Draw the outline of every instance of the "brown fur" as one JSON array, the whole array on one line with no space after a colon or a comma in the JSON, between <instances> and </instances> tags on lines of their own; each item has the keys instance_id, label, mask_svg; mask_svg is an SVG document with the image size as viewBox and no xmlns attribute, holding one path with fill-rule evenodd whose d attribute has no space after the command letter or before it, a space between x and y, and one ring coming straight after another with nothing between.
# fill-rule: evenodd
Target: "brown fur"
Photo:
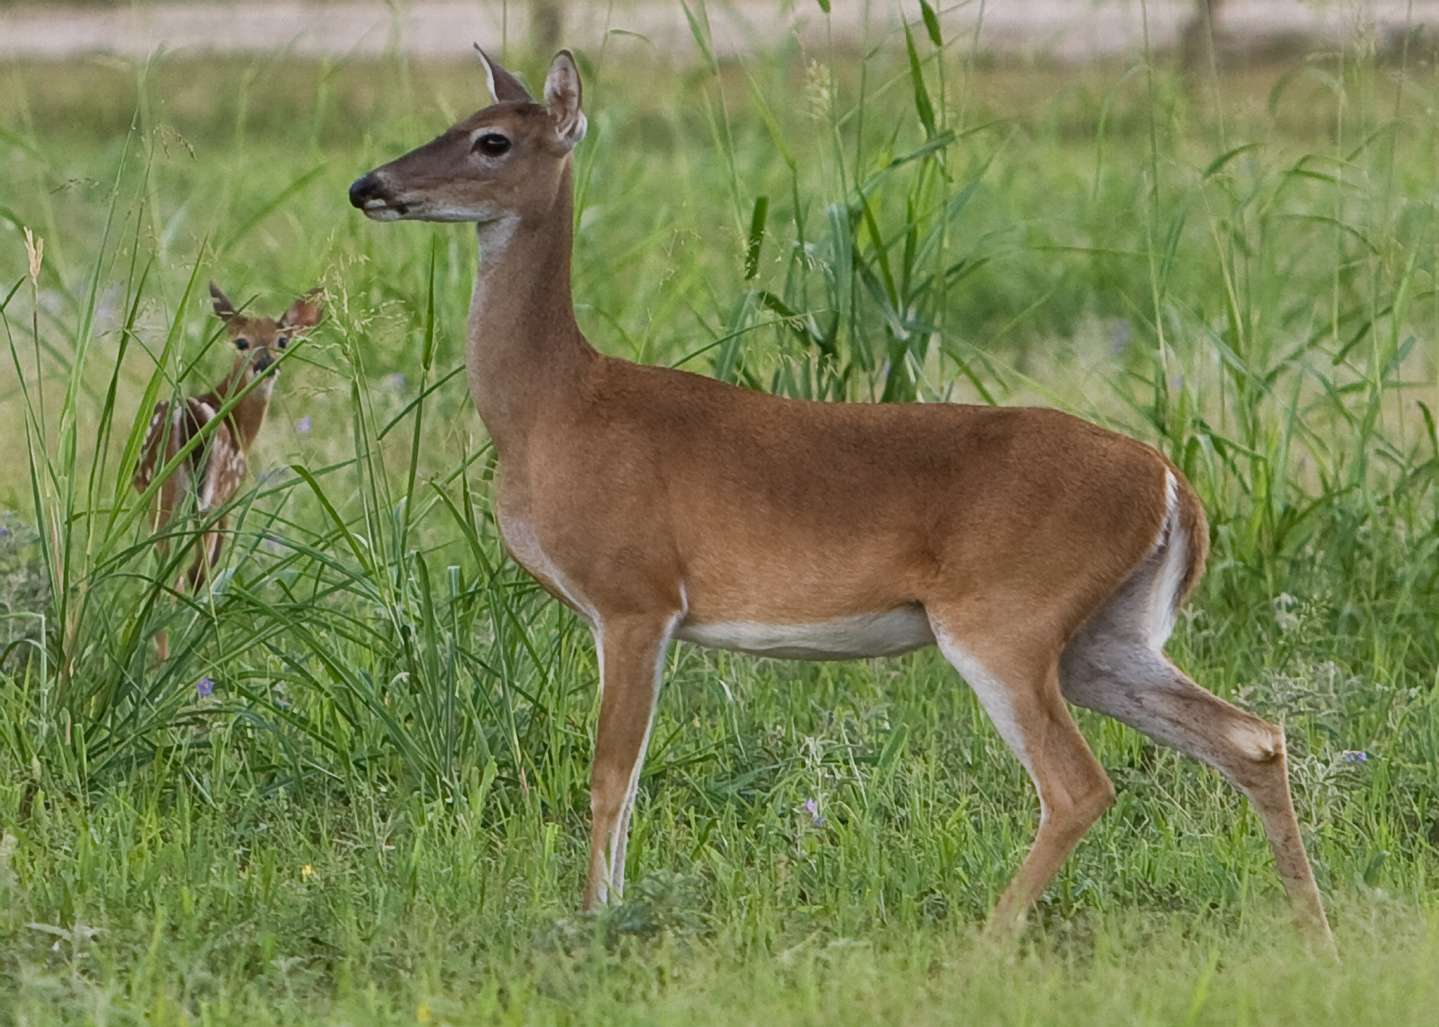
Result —
<instances>
[{"instance_id":1,"label":"brown fur","mask_svg":"<svg viewBox=\"0 0 1439 1027\"><path fill-rule=\"evenodd\" d=\"M638 365L596 353L575 324L569 286L572 220L569 150L583 133L577 72L563 51L551 68L544 107L529 101L513 78L491 63L498 101L431 142L361 178L351 187L351 202L373 218L477 221L482 254L470 314L468 364L470 391L500 456L494 510L510 552L545 588L591 621L601 656L603 689L592 779L593 841L584 905L592 907L623 887L625 839L665 651L672 636L716 625L825 626L878 615L920 615L976 689L1034 780L1044 814L1033 848L995 912L997 926L1016 923L1114 792L1079 733L1061 697L1061 656L1079 631L1096 632L1084 695L1108 695L1115 682L1094 677L1111 650L1135 660L1169 545L1185 543L1180 596L1198 582L1208 541L1200 502L1175 468L1151 447L1053 410L942 405L819 404L774 397L680 371ZM1282 870L1307 875L1308 863L1294 839L1275 840ZM1323 923L1316 892L1291 875L1296 905ZM486 133L501 133L511 145L502 153L484 153ZM1168 521L1166 471L1175 475L1179 506ZM1125 645L1105 649L1110 632L1124 632Z\"/></svg>"}]
</instances>

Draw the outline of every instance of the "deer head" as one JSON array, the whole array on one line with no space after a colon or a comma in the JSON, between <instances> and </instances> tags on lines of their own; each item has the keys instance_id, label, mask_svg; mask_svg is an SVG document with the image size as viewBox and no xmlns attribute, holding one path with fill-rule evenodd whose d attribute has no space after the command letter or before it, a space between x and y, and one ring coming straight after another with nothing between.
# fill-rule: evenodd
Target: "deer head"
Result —
<instances>
[{"instance_id":1,"label":"deer head","mask_svg":"<svg viewBox=\"0 0 1439 1027\"><path fill-rule=\"evenodd\" d=\"M403 220L490 222L546 211L552 204L571 150L585 135L586 119L581 109L581 81L571 52L562 49L553 59L544 86L544 104L536 103L519 80L491 59L476 45L495 103L462 120L430 142L356 179L349 191L350 202L374 220Z\"/></svg>"},{"instance_id":2,"label":"deer head","mask_svg":"<svg viewBox=\"0 0 1439 1027\"><path fill-rule=\"evenodd\" d=\"M323 309L316 289L299 298L278 318L241 315L235 305L215 283L211 282L209 287L215 313L224 321L230 341L236 351L236 358L229 380L232 389L242 389L261 376L265 379L256 389L267 396L273 388L276 373L275 365L281 354L294 339L318 323Z\"/></svg>"}]
</instances>

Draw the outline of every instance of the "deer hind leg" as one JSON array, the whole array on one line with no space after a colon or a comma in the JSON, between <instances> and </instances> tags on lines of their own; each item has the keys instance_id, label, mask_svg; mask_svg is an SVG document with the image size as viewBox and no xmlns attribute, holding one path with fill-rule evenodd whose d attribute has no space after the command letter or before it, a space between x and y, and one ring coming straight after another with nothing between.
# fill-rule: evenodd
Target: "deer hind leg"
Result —
<instances>
[{"instance_id":1,"label":"deer hind leg","mask_svg":"<svg viewBox=\"0 0 1439 1027\"><path fill-rule=\"evenodd\" d=\"M1061 688L1071 702L1116 718L1154 739L1215 768L1252 802L1261 819L1279 873L1298 920L1327 946L1333 946L1328 924L1302 840L1290 792L1283 730L1226 702L1198 686L1170 662L1161 651L1164 631L1156 633L1154 604L1172 602L1172 596L1155 582L1163 561L1162 553L1143 566L1108 604L1073 638L1061 658Z\"/></svg>"},{"instance_id":2,"label":"deer hind leg","mask_svg":"<svg viewBox=\"0 0 1439 1027\"><path fill-rule=\"evenodd\" d=\"M153 634L153 642L157 661L162 664L169 659L168 631L162 626ZM169 553L169 539L157 535L154 543L154 547L158 555L160 567L163 569ZM169 519L168 512L161 513L157 503L157 511L152 518L152 527L158 533L163 524L167 524Z\"/></svg>"},{"instance_id":3,"label":"deer hind leg","mask_svg":"<svg viewBox=\"0 0 1439 1027\"><path fill-rule=\"evenodd\" d=\"M663 663L678 615L602 619L595 632L600 665L602 694L591 779L592 837L583 909L588 910L623 896L625 854L630 817L657 700Z\"/></svg>"},{"instance_id":4,"label":"deer hind leg","mask_svg":"<svg viewBox=\"0 0 1439 1027\"><path fill-rule=\"evenodd\" d=\"M188 471L182 467L176 470L157 492L151 512L150 523L154 548L158 556L158 562L162 572L169 556L170 542L167 534L174 517L182 489L188 487ZM157 661L164 664L169 655L168 632L163 626L154 633L153 640Z\"/></svg>"},{"instance_id":5,"label":"deer hind leg","mask_svg":"<svg viewBox=\"0 0 1439 1027\"><path fill-rule=\"evenodd\" d=\"M1040 821L1031 848L991 914L987 932L1008 935L1022 924L1024 917L1081 838L1114 800L1113 786L1083 738L1062 699L1058 682L1057 655L1051 645L1016 643L1012 629L1000 630L987 618L970 617L931 608L927 610L934 635L946 659L970 684L1000 735L1028 772L1040 802Z\"/></svg>"}]
</instances>

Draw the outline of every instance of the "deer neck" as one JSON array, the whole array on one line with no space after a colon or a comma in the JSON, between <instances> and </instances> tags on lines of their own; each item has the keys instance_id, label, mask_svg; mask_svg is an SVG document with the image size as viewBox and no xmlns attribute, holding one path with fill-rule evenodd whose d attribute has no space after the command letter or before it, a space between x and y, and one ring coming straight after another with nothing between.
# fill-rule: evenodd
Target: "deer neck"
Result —
<instances>
[{"instance_id":1,"label":"deer neck","mask_svg":"<svg viewBox=\"0 0 1439 1027\"><path fill-rule=\"evenodd\" d=\"M523 448L535 427L563 416L565 405L576 396L584 370L596 355L579 330L574 315L571 294L572 207L570 165L565 164L553 202L536 213L513 215L477 226L479 256L468 326L467 370L471 395L499 454Z\"/></svg>"},{"instance_id":2,"label":"deer neck","mask_svg":"<svg viewBox=\"0 0 1439 1027\"><path fill-rule=\"evenodd\" d=\"M243 450L247 451L257 435L265 417L275 381L272 373L250 388L227 414L226 421ZM205 399L217 410L232 396L243 391L246 383L243 371L236 370L226 377Z\"/></svg>"}]
</instances>

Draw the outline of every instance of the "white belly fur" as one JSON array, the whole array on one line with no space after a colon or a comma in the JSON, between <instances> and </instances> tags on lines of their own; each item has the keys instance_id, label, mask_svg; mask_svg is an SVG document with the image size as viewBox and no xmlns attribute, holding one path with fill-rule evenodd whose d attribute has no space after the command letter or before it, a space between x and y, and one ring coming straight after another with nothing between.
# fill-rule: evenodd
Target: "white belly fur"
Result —
<instances>
[{"instance_id":1,"label":"white belly fur","mask_svg":"<svg viewBox=\"0 0 1439 1027\"><path fill-rule=\"evenodd\" d=\"M674 637L707 647L734 650L765 657L809 660L863 658L895 655L933 644L935 640L923 609L913 605L878 613L852 616L817 622L787 624L738 621L681 624Z\"/></svg>"}]
</instances>

